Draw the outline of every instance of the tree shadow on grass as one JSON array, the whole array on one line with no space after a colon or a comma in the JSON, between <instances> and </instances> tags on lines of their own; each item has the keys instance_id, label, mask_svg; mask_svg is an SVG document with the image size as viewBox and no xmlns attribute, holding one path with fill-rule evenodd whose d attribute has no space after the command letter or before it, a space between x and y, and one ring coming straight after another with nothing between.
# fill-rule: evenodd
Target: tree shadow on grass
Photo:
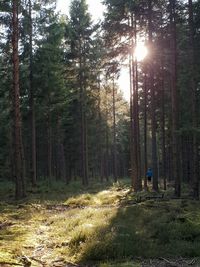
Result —
<instances>
[{"instance_id":1,"label":"tree shadow on grass","mask_svg":"<svg viewBox=\"0 0 200 267\"><path fill-rule=\"evenodd\" d=\"M95 263L105 261L121 261L138 257L145 258L172 257L180 256L185 257L200 257L200 207L195 202L179 200L162 200L158 201L154 200L150 200L140 203L136 203L137 196L129 194L130 188L113 186L112 183L102 184L94 184L87 188L82 187L79 182L66 186L61 183L57 183L47 187L46 184L41 185L38 192L31 193L28 199L7 206L7 208L0 204L0 212L4 213L5 219L8 214L11 221L13 218L17 223L23 221L28 223L29 217L33 210L37 210L39 215L39 223L46 226L49 231L50 235L44 235L44 238L49 238L55 252L65 256L73 258L78 263L85 263L92 262L91 266ZM8 232L8 243L11 236L16 239L21 235L23 240L24 233L15 231L17 233ZM68 209L68 206L76 209L70 211L63 209L59 210L55 208L62 204ZM48 213L47 208L49 204L55 209L52 213ZM39 211L43 208L45 217Z\"/></svg>"},{"instance_id":2,"label":"tree shadow on grass","mask_svg":"<svg viewBox=\"0 0 200 267\"><path fill-rule=\"evenodd\" d=\"M14 201L14 193L10 198L10 194L14 192L13 184L9 184L9 186L5 186L6 190L5 191L1 190L1 194L4 193L3 201L0 202L0 243L5 252L8 247L15 249L15 246L22 247L25 240L32 242L31 241L30 232L36 239L37 231L37 227L44 227L44 231L48 233L48 229L51 229L51 222L53 231L59 236L60 229L53 225L57 223L55 215L63 215L62 221L60 226L64 232L65 216L68 217L68 207L76 210L78 214L81 210L78 205L90 206L95 196L103 190L107 190L112 184L111 182L103 185L95 183L86 188L82 186L80 182L72 183L71 185L67 185L57 182L50 185L43 183L37 188L32 189L27 198L19 201ZM66 207L66 209L56 209L60 206ZM45 240L46 236L45 234L42 243L50 240ZM53 211L48 209L49 206L52 206ZM1 228L4 224L4 229Z\"/></svg>"},{"instance_id":3,"label":"tree shadow on grass","mask_svg":"<svg viewBox=\"0 0 200 267\"><path fill-rule=\"evenodd\" d=\"M110 223L107 227L103 227L95 229L93 237L85 241L85 245L81 245L82 252L79 258L79 263L91 262L114 261L120 261L138 258L154 258L167 257L171 258L178 257L200 257L200 219L200 208L196 205L193 211L187 212L183 207L181 208L180 201L166 202L147 201L144 203L127 207L119 207L115 217L111 219Z\"/></svg>"},{"instance_id":4,"label":"tree shadow on grass","mask_svg":"<svg viewBox=\"0 0 200 267\"><path fill-rule=\"evenodd\" d=\"M39 203L46 202L59 203L65 201L70 197L74 197L88 193L95 194L103 190L110 188L113 184L112 181L104 183L91 182L87 187L83 186L80 180L74 181L69 184L67 184L61 181L52 180L50 184L48 180L43 180L38 182L38 186L33 188L31 186L27 186L27 197L18 201L15 200L14 195L14 183L10 182L6 182L0 181L0 201L6 203L15 205L33 203L37 202Z\"/></svg>"}]
</instances>

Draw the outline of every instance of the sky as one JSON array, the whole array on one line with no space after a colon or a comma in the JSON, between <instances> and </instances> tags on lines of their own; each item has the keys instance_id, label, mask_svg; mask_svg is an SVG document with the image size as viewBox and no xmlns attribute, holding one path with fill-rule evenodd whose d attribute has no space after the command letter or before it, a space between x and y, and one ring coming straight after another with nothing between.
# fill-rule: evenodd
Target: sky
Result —
<instances>
[{"instance_id":1,"label":"sky","mask_svg":"<svg viewBox=\"0 0 200 267\"><path fill-rule=\"evenodd\" d=\"M103 5L101 4L101 0L87 0L88 8L89 8L89 12L92 16L95 21L96 21L101 18L102 18L103 14L103 12L105 9ZM69 14L69 8L71 1L72 0L57 0L57 10L64 14Z\"/></svg>"},{"instance_id":2,"label":"sky","mask_svg":"<svg viewBox=\"0 0 200 267\"><path fill-rule=\"evenodd\" d=\"M103 1L101 0L87 0L88 7L89 9L89 13L91 14L94 21L98 21L98 19L102 19L103 17L103 13L105 9L105 8L101 2ZM129 71L124 69L121 72L121 73L120 77L118 81L119 87L123 93L126 100L129 101L130 97L129 75ZM69 9L71 1L72 0L57 0L57 11L62 12L60 13L65 14L69 15Z\"/></svg>"}]
</instances>

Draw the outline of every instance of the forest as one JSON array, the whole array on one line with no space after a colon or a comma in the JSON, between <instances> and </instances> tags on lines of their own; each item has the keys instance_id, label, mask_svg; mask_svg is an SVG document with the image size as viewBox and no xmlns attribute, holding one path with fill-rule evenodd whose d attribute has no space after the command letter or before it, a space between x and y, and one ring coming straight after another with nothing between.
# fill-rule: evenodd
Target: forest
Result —
<instances>
[{"instance_id":1,"label":"forest","mask_svg":"<svg viewBox=\"0 0 200 267\"><path fill-rule=\"evenodd\" d=\"M57 0L0 0L0 266L103 267L200 266L200 216L199 193L200 157L200 0L102 0L105 9L102 19L94 20L86 0L71 0L68 15L61 14L56 8ZM118 84L120 77L126 71L129 75L122 85ZM69 1L62 0L68 5ZM125 97L129 92L129 99Z\"/></svg>"}]
</instances>

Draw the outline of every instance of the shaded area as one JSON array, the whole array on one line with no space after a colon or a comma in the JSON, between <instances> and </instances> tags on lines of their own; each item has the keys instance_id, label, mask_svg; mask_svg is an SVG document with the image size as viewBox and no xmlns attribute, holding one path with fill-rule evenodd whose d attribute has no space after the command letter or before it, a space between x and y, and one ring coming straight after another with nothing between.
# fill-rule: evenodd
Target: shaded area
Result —
<instances>
[{"instance_id":1,"label":"shaded area","mask_svg":"<svg viewBox=\"0 0 200 267\"><path fill-rule=\"evenodd\" d=\"M181 200L163 201L154 201L150 200L132 207L120 207L117 212L115 217L110 221L110 225L104 228L96 229L95 236L91 236L91 240L87 240L80 261L85 262L85 261L119 260L141 257L144 258L177 257L175 256L190 257L200 257L200 208L197 202Z\"/></svg>"},{"instance_id":2,"label":"shaded area","mask_svg":"<svg viewBox=\"0 0 200 267\"><path fill-rule=\"evenodd\" d=\"M92 185L89 189L79 188L76 183L70 187L58 186L53 191L50 187L38 188L41 193L34 193L23 202L19 202L14 205L13 201L1 202L0 207L1 216L0 223L0 261L10 261L18 263L20 259L26 256L30 259L32 266L38 266L42 265L66 267L69 262L82 266L116 267L121 266L171 266L170 263L178 262L176 266L185 266L191 262L193 266L199 266L198 257L200 257L200 208L198 202L187 199L169 199L170 191L163 196L162 192L158 194L150 192L145 192L138 194L133 193L128 185L123 183L100 185Z\"/></svg>"}]
</instances>

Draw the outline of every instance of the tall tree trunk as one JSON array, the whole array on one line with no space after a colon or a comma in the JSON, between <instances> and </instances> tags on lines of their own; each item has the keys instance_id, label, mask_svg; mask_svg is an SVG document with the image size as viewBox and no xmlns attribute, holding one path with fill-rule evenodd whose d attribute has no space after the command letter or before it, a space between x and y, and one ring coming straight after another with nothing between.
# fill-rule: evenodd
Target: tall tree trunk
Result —
<instances>
[{"instance_id":1,"label":"tall tree trunk","mask_svg":"<svg viewBox=\"0 0 200 267\"><path fill-rule=\"evenodd\" d=\"M107 83L105 87L106 101L106 128L105 139L106 143L105 146L106 144L105 159L105 173L106 181L110 180L109 179L109 173L110 175L109 170L109 140L108 123L108 90Z\"/></svg>"},{"instance_id":2,"label":"tall tree trunk","mask_svg":"<svg viewBox=\"0 0 200 267\"><path fill-rule=\"evenodd\" d=\"M80 101L81 109L81 168L82 184L84 185L86 184L85 171L85 127L84 110L84 102L83 104L84 99L83 94L84 94L81 80L80 83L81 83L80 88L80 93L81 97Z\"/></svg>"},{"instance_id":3,"label":"tall tree trunk","mask_svg":"<svg viewBox=\"0 0 200 267\"><path fill-rule=\"evenodd\" d=\"M193 168L192 173L192 178L193 196L195 199L199 199L199 188L198 167L198 154L196 128L197 130L197 118L196 105L197 107L196 98L196 92L195 79L194 48L194 33L195 35L194 29L193 8L193 2L192 0L188 0L189 10L189 34L190 32L189 39L189 48L190 68L190 85L191 97L192 117L193 134L192 139L192 148L193 152L192 163Z\"/></svg>"},{"instance_id":4,"label":"tall tree trunk","mask_svg":"<svg viewBox=\"0 0 200 267\"><path fill-rule=\"evenodd\" d=\"M80 94L81 115L81 171L82 181L83 185L88 185L88 152L87 133L87 127L86 108L86 84L85 80L84 73L85 58L81 55L79 59L80 68L79 71ZM82 44L80 44L80 52L82 49Z\"/></svg>"},{"instance_id":5,"label":"tall tree trunk","mask_svg":"<svg viewBox=\"0 0 200 267\"><path fill-rule=\"evenodd\" d=\"M161 131L162 155L162 173L164 186L164 190L168 189L167 188L166 179L166 146L165 129L165 93L164 76L164 65L162 61L161 72L162 70L161 77L162 75L161 86L161 121Z\"/></svg>"},{"instance_id":6,"label":"tall tree trunk","mask_svg":"<svg viewBox=\"0 0 200 267\"><path fill-rule=\"evenodd\" d=\"M13 12L12 24L13 28L12 36L13 58L13 86L12 95L13 117L13 125L14 157L14 161L15 165L14 167L15 185L16 185L15 192L15 196L17 200L25 196L25 166L23 149L22 136L21 114L20 109L20 99L19 76L19 66L18 43L18 6L19 4L17 0L13 0L12 12Z\"/></svg>"},{"instance_id":7,"label":"tall tree trunk","mask_svg":"<svg viewBox=\"0 0 200 267\"><path fill-rule=\"evenodd\" d=\"M33 46L32 36L33 32L32 19L32 5L31 0L29 0L29 45L30 49L29 54L29 97L30 113L31 133L31 169L30 167L31 180L32 186L36 186L37 177L36 160L36 136L35 117L35 110L33 82L33 51L32 44Z\"/></svg>"},{"instance_id":8,"label":"tall tree trunk","mask_svg":"<svg viewBox=\"0 0 200 267\"><path fill-rule=\"evenodd\" d=\"M140 131L139 114L139 99L138 95L139 91L138 84L138 66L137 57L135 60L135 99L135 104L136 112L135 123L137 124L136 128L137 132L137 155L138 173L137 186L137 190L140 191L142 190L142 186L141 169L141 159L140 142ZM137 30L136 19L135 22L135 43L137 46Z\"/></svg>"},{"instance_id":9,"label":"tall tree trunk","mask_svg":"<svg viewBox=\"0 0 200 267\"><path fill-rule=\"evenodd\" d=\"M84 174L85 180L85 184L88 185L89 183L89 171L88 167L89 165L88 150L88 123L86 114L86 110L85 110L84 115L84 120L85 120L84 124L85 128L84 132L85 134L84 133L85 141L85 176ZM86 109L86 100L84 101L85 105L85 109ZM86 97L86 93L85 91L85 95ZM86 91L86 88L85 89Z\"/></svg>"},{"instance_id":10,"label":"tall tree trunk","mask_svg":"<svg viewBox=\"0 0 200 267\"><path fill-rule=\"evenodd\" d=\"M130 171L132 172L130 172L132 180L132 187L134 188L135 183L134 166L134 130L133 113L133 73L132 69L133 59L133 55L131 54L129 54L129 66L130 84ZM133 42L131 42L129 43L130 47L133 47ZM130 19L129 21L129 27L130 25Z\"/></svg>"},{"instance_id":11,"label":"tall tree trunk","mask_svg":"<svg viewBox=\"0 0 200 267\"><path fill-rule=\"evenodd\" d=\"M98 126L97 126L99 142L98 143L98 161L99 167L98 171L100 176L100 181L103 182L104 178L103 169L104 171L103 149L102 151L102 147L103 143L102 138L102 124L101 107L101 88L100 73L98 76Z\"/></svg>"},{"instance_id":12,"label":"tall tree trunk","mask_svg":"<svg viewBox=\"0 0 200 267\"><path fill-rule=\"evenodd\" d=\"M180 167L179 142L178 138L179 118L178 99L177 78L177 46L176 25L176 0L170 0L170 13L171 35L171 43L172 61L171 86L171 90L172 90L171 94L172 108L172 165L173 177L175 181L175 195L178 197L182 196L181 195L181 182L179 169Z\"/></svg>"},{"instance_id":13,"label":"tall tree trunk","mask_svg":"<svg viewBox=\"0 0 200 267\"><path fill-rule=\"evenodd\" d=\"M63 138L63 132L61 122L61 117L59 114L57 117L57 143L58 141L57 150L57 160L58 174L62 179L63 180L68 184L68 178L66 172L66 161L64 149Z\"/></svg>"},{"instance_id":14,"label":"tall tree trunk","mask_svg":"<svg viewBox=\"0 0 200 267\"><path fill-rule=\"evenodd\" d=\"M144 189L146 190L148 189L147 182L147 178L146 174L148 166L147 148L147 93L148 95L147 88L147 76L146 71L145 69L144 84Z\"/></svg>"},{"instance_id":15,"label":"tall tree trunk","mask_svg":"<svg viewBox=\"0 0 200 267\"><path fill-rule=\"evenodd\" d=\"M153 190L158 191L158 169L157 150L157 146L156 127L156 114L155 110L156 110L155 104L156 106L155 99L155 94L154 79L152 63L153 65L153 59L151 56L151 59L149 63L149 82L151 98L151 119L152 139L152 157L153 177ZM153 54L152 37L152 1L150 0L148 2L148 24L149 30L149 45L151 53Z\"/></svg>"},{"instance_id":16,"label":"tall tree trunk","mask_svg":"<svg viewBox=\"0 0 200 267\"><path fill-rule=\"evenodd\" d=\"M51 119L50 108L48 108L47 121L47 154L48 152L47 157L47 166L48 180L49 184L51 183L52 179L52 136Z\"/></svg>"},{"instance_id":17,"label":"tall tree trunk","mask_svg":"<svg viewBox=\"0 0 200 267\"><path fill-rule=\"evenodd\" d=\"M117 156L116 152L117 154L116 147L116 103L115 90L115 86L114 77L113 80L113 86L112 90L113 102L113 177L115 182L117 182Z\"/></svg>"},{"instance_id":18,"label":"tall tree trunk","mask_svg":"<svg viewBox=\"0 0 200 267\"><path fill-rule=\"evenodd\" d=\"M139 134L140 136L139 125L139 117L138 96L138 78L137 63L137 59L132 59L132 95L132 118L131 128L133 139L133 149L132 164L131 170L132 168L132 178L133 186L135 191L140 191L142 190L141 169L140 148L140 141ZM133 29L134 33L135 41L135 48L137 43L137 38L136 19L134 22L133 18L133 14L131 17L131 25ZM132 43L132 48L133 46L133 41Z\"/></svg>"}]
</instances>

